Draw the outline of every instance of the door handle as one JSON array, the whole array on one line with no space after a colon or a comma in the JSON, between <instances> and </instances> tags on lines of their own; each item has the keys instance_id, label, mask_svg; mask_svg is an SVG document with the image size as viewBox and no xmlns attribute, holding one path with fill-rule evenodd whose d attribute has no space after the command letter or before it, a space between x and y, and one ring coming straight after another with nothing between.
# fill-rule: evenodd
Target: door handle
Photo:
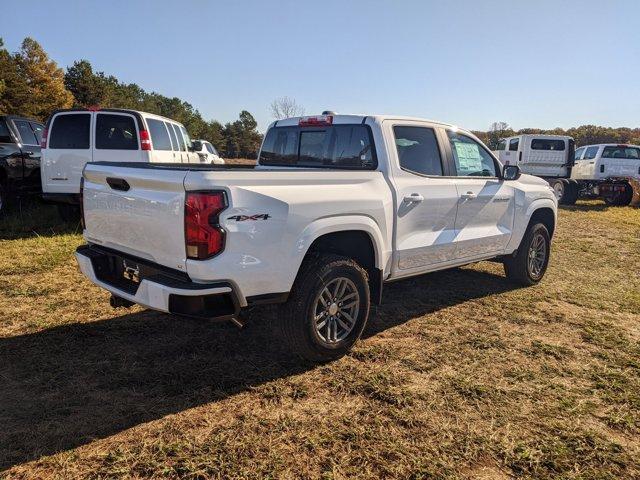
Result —
<instances>
[{"instance_id":1,"label":"door handle","mask_svg":"<svg viewBox=\"0 0 640 480\"><path fill-rule=\"evenodd\" d=\"M418 203L423 202L424 198L421 194L415 193L410 194L412 195L408 195L403 198L404 202L409 203Z\"/></svg>"},{"instance_id":2,"label":"door handle","mask_svg":"<svg viewBox=\"0 0 640 480\"><path fill-rule=\"evenodd\" d=\"M473 199L477 198L477 194L471 191L469 191L466 193L461 195L461 198L464 199Z\"/></svg>"}]
</instances>

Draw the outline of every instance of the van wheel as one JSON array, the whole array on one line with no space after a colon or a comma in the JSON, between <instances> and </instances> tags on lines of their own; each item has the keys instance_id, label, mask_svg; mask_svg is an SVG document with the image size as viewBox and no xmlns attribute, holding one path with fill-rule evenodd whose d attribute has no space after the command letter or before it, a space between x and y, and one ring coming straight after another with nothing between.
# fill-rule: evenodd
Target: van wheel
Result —
<instances>
[{"instance_id":1,"label":"van wheel","mask_svg":"<svg viewBox=\"0 0 640 480\"><path fill-rule=\"evenodd\" d=\"M75 223L79 222L80 218L80 210L79 206L75 205L65 204L58 204L57 207L58 213L63 222L68 223Z\"/></svg>"},{"instance_id":2,"label":"van wheel","mask_svg":"<svg viewBox=\"0 0 640 480\"><path fill-rule=\"evenodd\" d=\"M294 284L288 300L283 306L280 324L283 337L294 353L307 360L314 362L325 362L337 359L346 354L360 337L368 319L370 303L370 296L367 272L352 259L332 254L321 254L305 259Z\"/></svg>"},{"instance_id":3,"label":"van wheel","mask_svg":"<svg viewBox=\"0 0 640 480\"><path fill-rule=\"evenodd\" d=\"M553 188L556 199L560 202L564 196L567 188L568 182L564 181L564 179L556 179L550 182L551 187Z\"/></svg>"},{"instance_id":4,"label":"van wheel","mask_svg":"<svg viewBox=\"0 0 640 480\"><path fill-rule=\"evenodd\" d=\"M504 267L507 278L523 286L530 286L539 282L543 277L545 273L549 262L551 241L549 233L545 225L541 223L536 223L529 226L519 247L516 255L509 257L504 260Z\"/></svg>"},{"instance_id":5,"label":"van wheel","mask_svg":"<svg viewBox=\"0 0 640 480\"><path fill-rule=\"evenodd\" d=\"M574 205L578 198L579 192L579 188L577 182L573 180L568 180L565 189L564 194L561 198L559 202L565 205Z\"/></svg>"},{"instance_id":6,"label":"van wheel","mask_svg":"<svg viewBox=\"0 0 640 480\"><path fill-rule=\"evenodd\" d=\"M607 205L614 206L625 206L630 204L633 198L633 189L630 184L625 184L625 190L622 192L616 192L611 194L604 197L604 200Z\"/></svg>"}]
</instances>

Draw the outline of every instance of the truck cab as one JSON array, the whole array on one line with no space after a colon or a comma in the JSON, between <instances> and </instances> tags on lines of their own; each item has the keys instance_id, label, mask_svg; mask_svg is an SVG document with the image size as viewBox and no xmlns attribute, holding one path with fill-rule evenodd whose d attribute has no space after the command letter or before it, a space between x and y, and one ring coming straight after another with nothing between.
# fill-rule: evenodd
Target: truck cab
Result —
<instances>
[{"instance_id":1,"label":"truck cab","mask_svg":"<svg viewBox=\"0 0 640 480\"><path fill-rule=\"evenodd\" d=\"M6 210L8 200L13 197L41 193L40 171L41 151L40 142L44 129L44 124L35 120L13 115L0 115L0 214Z\"/></svg>"}]
</instances>

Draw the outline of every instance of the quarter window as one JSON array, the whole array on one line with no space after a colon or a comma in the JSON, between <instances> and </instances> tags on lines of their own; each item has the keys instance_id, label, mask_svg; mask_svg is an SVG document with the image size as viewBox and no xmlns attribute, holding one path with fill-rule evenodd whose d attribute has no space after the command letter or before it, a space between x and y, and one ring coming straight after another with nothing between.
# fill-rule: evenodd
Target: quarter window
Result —
<instances>
[{"instance_id":1,"label":"quarter window","mask_svg":"<svg viewBox=\"0 0 640 480\"><path fill-rule=\"evenodd\" d=\"M91 114L64 114L56 116L53 123L49 143L49 148L54 149L88 149L90 146L90 130Z\"/></svg>"},{"instance_id":2,"label":"quarter window","mask_svg":"<svg viewBox=\"0 0 640 480\"><path fill-rule=\"evenodd\" d=\"M173 124L172 125L173 129L178 139L179 146L181 151L186 151L187 149L186 148L185 141L183 137L180 129L177 125Z\"/></svg>"},{"instance_id":3,"label":"quarter window","mask_svg":"<svg viewBox=\"0 0 640 480\"><path fill-rule=\"evenodd\" d=\"M519 138L514 138L509 141L509 151L517 151L519 146Z\"/></svg>"},{"instance_id":4,"label":"quarter window","mask_svg":"<svg viewBox=\"0 0 640 480\"><path fill-rule=\"evenodd\" d=\"M592 146L587 148L585 154L584 159L592 159L596 158L599 148L599 146Z\"/></svg>"},{"instance_id":5,"label":"quarter window","mask_svg":"<svg viewBox=\"0 0 640 480\"><path fill-rule=\"evenodd\" d=\"M174 151L180 151L180 147L177 138L176 134L170 123L165 122L165 124L170 135Z\"/></svg>"},{"instance_id":6,"label":"quarter window","mask_svg":"<svg viewBox=\"0 0 640 480\"><path fill-rule=\"evenodd\" d=\"M472 176L497 177L496 166L493 158L483 146L471 138L448 129L447 134L450 142L455 164L456 170L458 176Z\"/></svg>"},{"instance_id":7,"label":"quarter window","mask_svg":"<svg viewBox=\"0 0 640 480\"><path fill-rule=\"evenodd\" d=\"M170 138L167 130L165 126L164 122L156 119L147 119L147 124L148 124L153 146L154 150L172 150Z\"/></svg>"},{"instance_id":8,"label":"quarter window","mask_svg":"<svg viewBox=\"0 0 640 480\"><path fill-rule=\"evenodd\" d=\"M106 114L98 114L96 120L95 137L96 141L95 144L96 149L115 150L138 150L138 144L137 133L134 118L128 115Z\"/></svg>"},{"instance_id":9,"label":"quarter window","mask_svg":"<svg viewBox=\"0 0 640 480\"><path fill-rule=\"evenodd\" d=\"M435 176L443 176L443 171L441 157L435 133L432 128L409 126L394 126L395 144L401 168L410 172L424 175Z\"/></svg>"},{"instance_id":10,"label":"quarter window","mask_svg":"<svg viewBox=\"0 0 640 480\"><path fill-rule=\"evenodd\" d=\"M22 144L27 145L37 145L38 142L34 133L30 126L29 122L21 120L14 120L14 123L18 131Z\"/></svg>"}]
</instances>

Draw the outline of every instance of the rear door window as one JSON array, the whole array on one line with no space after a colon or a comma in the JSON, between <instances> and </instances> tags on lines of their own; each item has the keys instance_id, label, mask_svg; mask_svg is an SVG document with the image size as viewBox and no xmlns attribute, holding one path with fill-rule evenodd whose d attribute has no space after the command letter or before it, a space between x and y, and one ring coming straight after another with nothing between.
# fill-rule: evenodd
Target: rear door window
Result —
<instances>
[{"instance_id":1,"label":"rear door window","mask_svg":"<svg viewBox=\"0 0 640 480\"><path fill-rule=\"evenodd\" d=\"M280 165L306 167L360 169L374 169L376 165L375 155L373 145L368 127L359 124L355 125L346 124L323 127L304 128L298 127L274 127L269 130L262 147L259 162L264 165Z\"/></svg>"},{"instance_id":2,"label":"rear door window","mask_svg":"<svg viewBox=\"0 0 640 480\"><path fill-rule=\"evenodd\" d=\"M640 148L627 146L609 146L604 148L602 155L602 158L631 159L636 160L640 160Z\"/></svg>"},{"instance_id":3,"label":"rear door window","mask_svg":"<svg viewBox=\"0 0 640 480\"><path fill-rule=\"evenodd\" d=\"M19 134L20 140L23 145L38 145L39 143L28 121L20 120L14 120L14 124Z\"/></svg>"},{"instance_id":4,"label":"rear door window","mask_svg":"<svg viewBox=\"0 0 640 480\"><path fill-rule=\"evenodd\" d=\"M134 118L128 115L109 114L97 113L95 133L95 146L97 149L116 150L138 150L138 144L137 133Z\"/></svg>"},{"instance_id":5,"label":"rear door window","mask_svg":"<svg viewBox=\"0 0 640 480\"><path fill-rule=\"evenodd\" d=\"M49 141L49 148L54 149L88 149L90 146L90 132L91 114L87 113L79 113L75 114L64 114L58 115L54 118Z\"/></svg>"},{"instance_id":6,"label":"rear door window","mask_svg":"<svg viewBox=\"0 0 640 480\"><path fill-rule=\"evenodd\" d=\"M148 118L146 123L148 124L154 150L166 150L171 151L172 147L170 139L169 134L165 126L164 122L156 119L152 119Z\"/></svg>"},{"instance_id":7,"label":"rear door window","mask_svg":"<svg viewBox=\"0 0 640 480\"><path fill-rule=\"evenodd\" d=\"M533 150L561 151L565 150L565 140L543 139L532 139L531 148Z\"/></svg>"},{"instance_id":8,"label":"rear door window","mask_svg":"<svg viewBox=\"0 0 640 480\"><path fill-rule=\"evenodd\" d=\"M42 136L44 129L44 125L37 123L33 122L29 122L32 129L33 130L37 140L37 143L40 144L42 137Z\"/></svg>"},{"instance_id":9,"label":"rear door window","mask_svg":"<svg viewBox=\"0 0 640 480\"><path fill-rule=\"evenodd\" d=\"M432 128L412 126L393 126L397 154L399 159L400 167L404 170L423 175L434 176L443 176L443 170L441 157L435 132Z\"/></svg>"},{"instance_id":10,"label":"rear door window","mask_svg":"<svg viewBox=\"0 0 640 480\"><path fill-rule=\"evenodd\" d=\"M180 147L178 141L178 140L175 132L170 123L165 122L165 124L170 135L174 151L180 151Z\"/></svg>"},{"instance_id":11,"label":"rear door window","mask_svg":"<svg viewBox=\"0 0 640 480\"><path fill-rule=\"evenodd\" d=\"M587 148L585 154L584 159L592 159L596 158L599 148L599 146L593 146Z\"/></svg>"},{"instance_id":12,"label":"rear door window","mask_svg":"<svg viewBox=\"0 0 640 480\"><path fill-rule=\"evenodd\" d=\"M0 143L13 143L14 141L5 120L0 119Z\"/></svg>"}]
</instances>

